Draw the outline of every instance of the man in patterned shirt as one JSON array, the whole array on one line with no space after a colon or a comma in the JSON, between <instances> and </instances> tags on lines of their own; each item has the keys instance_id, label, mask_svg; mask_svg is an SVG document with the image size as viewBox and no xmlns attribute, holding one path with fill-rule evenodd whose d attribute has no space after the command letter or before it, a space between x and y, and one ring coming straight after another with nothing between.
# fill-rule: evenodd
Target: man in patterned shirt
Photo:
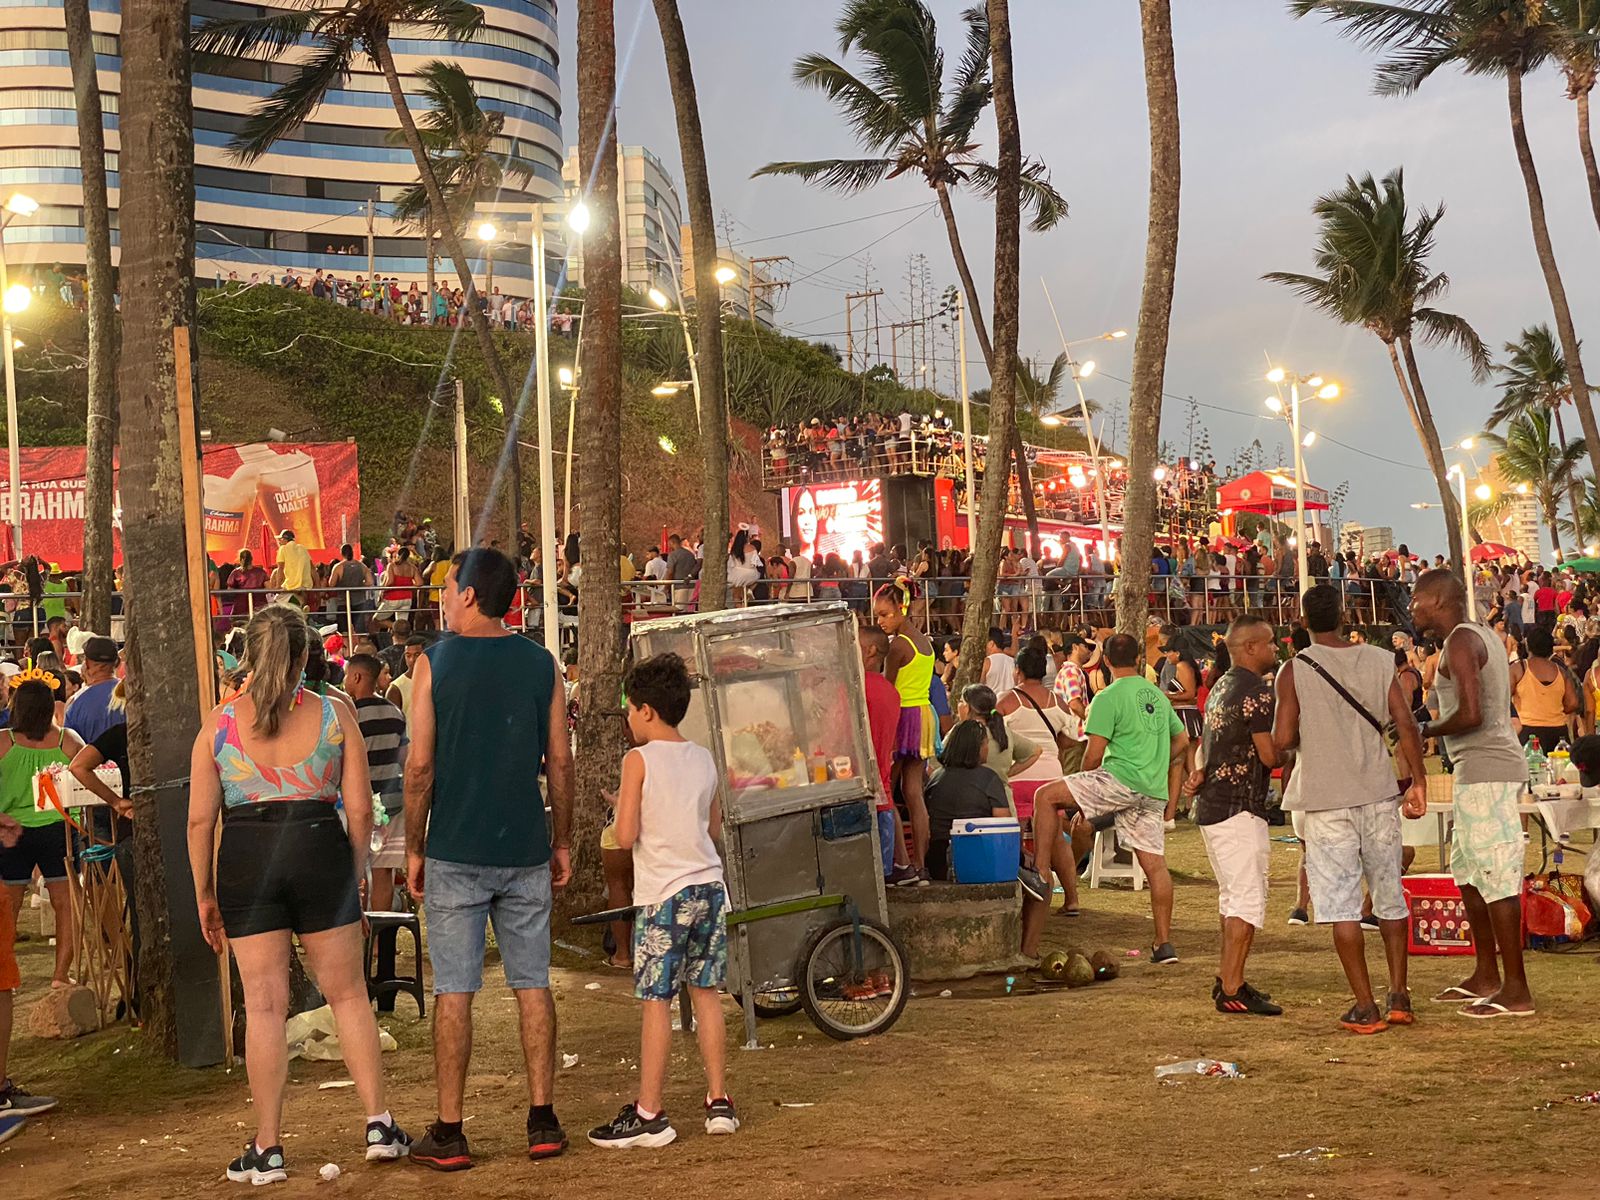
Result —
<instances>
[{"instance_id":1,"label":"man in patterned shirt","mask_svg":"<svg viewBox=\"0 0 1600 1200\"><path fill-rule=\"evenodd\" d=\"M1276 662L1275 634L1272 625L1260 617L1244 616L1232 621L1225 640L1233 665L1211 689L1204 714L1199 765L1186 782L1185 791L1195 798L1195 815L1218 886L1222 933L1221 969L1212 991L1218 1012L1279 1016L1283 1009L1244 980L1244 967L1255 933L1265 922L1270 843L1266 818L1270 771L1280 761L1273 740L1274 693L1268 678Z\"/></svg>"},{"instance_id":2,"label":"man in patterned shirt","mask_svg":"<svg viewBox=\"0 0 1600 1200\"><path fill-rule=\"evenodd\" d=\"M1085 665L1089 662L1093 652L1093 645L1080 634L1067 634L1062 644L1066 656L1056 675L1052 689L1057 702L1069 715L1066 732L1076 740L1082 741L1082 728L1090 698Z\"/></svg>"}]
</instances>

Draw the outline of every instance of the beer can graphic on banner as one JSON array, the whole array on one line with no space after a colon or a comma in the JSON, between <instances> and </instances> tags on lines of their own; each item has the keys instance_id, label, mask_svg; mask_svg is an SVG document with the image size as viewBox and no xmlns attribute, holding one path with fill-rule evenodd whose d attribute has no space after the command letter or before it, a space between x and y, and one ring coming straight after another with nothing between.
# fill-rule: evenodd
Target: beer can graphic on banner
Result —
<instances>
[{"instance_id":1,"label":"beer can graphic on banner","mask_svg":"<svg viewBox=\"0 0 1600 1200\"><path fill-rule=\"evenodd\" d=\"M320 486L315 461L305 452L292 451L284 454L271 453L272 462L262 464L256 486L257 499L267 526L278 536L288 529L293 532L297 542L309 550L326 549L322 528Z\"/></svg>"}]
</instances>

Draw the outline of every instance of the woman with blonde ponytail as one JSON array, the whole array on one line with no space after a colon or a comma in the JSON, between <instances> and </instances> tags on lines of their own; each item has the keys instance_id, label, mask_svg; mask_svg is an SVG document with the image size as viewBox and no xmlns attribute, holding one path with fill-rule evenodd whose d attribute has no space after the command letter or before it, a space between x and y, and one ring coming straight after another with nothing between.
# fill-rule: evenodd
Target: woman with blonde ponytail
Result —
<instances>
[{"instance_id":1,"label":"woman with blonde ponytail","mask_svg":"<svg viewBox=\"0 0 1600 1200\"><path fill-rule=\"evenodd\" d=\"M385 1108L378 1030L364 981L362 908L372 824L371 788L360 729L350 709L304 687L303 677L311 634L299 609L274 604L257 612L245 630L246 678L241 693L212 711L203 724L192 751L188 846L202 931L217 954L233 950L245 992L246 1060L257 1124L257 1135L226 1171L233 1182L272 1183L287 1177L279 1127L287 1068L285 1037L291 936L298 936L313 976L337 1019L345 1061L367 1113L365 1156L370 1162L406 1157L411 1141ZM223 829L213 871L213 844L219 814ZM344 799L348 834L335 809Z\"/></svg>"}]
</instances>

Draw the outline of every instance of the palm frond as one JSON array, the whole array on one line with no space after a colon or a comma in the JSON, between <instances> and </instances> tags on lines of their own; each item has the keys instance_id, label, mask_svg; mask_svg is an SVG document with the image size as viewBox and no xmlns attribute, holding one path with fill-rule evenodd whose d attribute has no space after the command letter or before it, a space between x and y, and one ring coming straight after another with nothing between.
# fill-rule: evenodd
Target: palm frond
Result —
<instances>
[{"instance_id":1,"label":"palm frond","mask_svg":"<svg viewBox=\"0 0 1600 1200\"><path fill-rule=\"evenodd\" d=\"M1491 359L1487 346L1465 318L1430 308L1420 308L1413 311L1413 320L1423 339L1427 344L1452 348L1468 360L1475 382L1482 382L1490 376Z\"/></svg>"},{"instance_id":2,"label":"palm frond","mask_svg":"<svg viewBox=\"0 0 1600 1200\"><path fill-rule=\"evenodd\" d=\"M449 40L460 42L472 41L485 27L485 16L481 7L466 0L408 0L402 19L408 24L420 26Z\"/></svg>"},{"instance_id":3,"label":"palm frond","mask_svg":"<svg viewBox=\"0 0 1600 1200\"><path fill-rule=\"evenodd\" d=\"M901 112L887 99L839 63L821 54L807 54L797 60L792 74L798 84L821 91L839 108L861 144L868 149L887 151L902 142L919 138L921 132L911 124L911 118Z\"/></svg>"},{"instance_id":4,"label":"palm frond","mask_svg":"<svg viewBox=\"0 0 1600 1200\"><path fill-rule=\"evenodd\" d=\"M306 8L259 17L241 18L211 18L193 30L189 41L195 54L245 58L270 58L278 56L308 34L317 15L315 8Z\"/></svg>"},{"instance_id":5,"label":"palm frond","mask_svg":"<svg viewBox=\"0 0 1600 1200\"><path fill-rule=\"evenodd\" d=\"M967 42L961 62L956 71L940 122L946 145L958 147L970 144L978 119L992 101L992 81L990 75L990 38L986 9L974 6L961 14L967 26Z\"/></svg>"},{"instance_id":6,"label":"palm frond","mask_svg":"<svg viewBox=\"0 0 1600 1200\"><path fill-rule=\"evenodd\" d=\"M775 162L766 164L752 173L752 177L767 176L792 176L836 190L849 192L861 190L881 181L899 165L895 160L878 158L850 160L843 159L821 160L806 162Z\"/></svg>"},{"instance_id":7,"label":"palm frond","mask_svg":"<svg viewBox=\"0 0 1600 1200\"><path fill-rule=\"evenodd\" d=\"M295 64L295 73L254 109L228 147L234 159L247 164L267 153L275 143L293 132L311 116L321 104L327 92L342 83L349 74L354 49L348 42L338 42L321 47L314 55Z\"/></svg>"},{"instance_id":8,"label":"palm frond","mask_svg":"<svg viewBox=\"0 0 1600 1200\"><path fill-rule=\"evenodd\" d=\"M1052 185L1048 168L1040 160L1028 159L1023 164L1020 183L1022 209L1030 214L1029 229L1034 232L1046 232L1068 216L1068 202ZM993 197L998 181L998 171L993 165L981 162L963 163L962 168L974 190L986 198Z\"/></svg>"}]
</instances>

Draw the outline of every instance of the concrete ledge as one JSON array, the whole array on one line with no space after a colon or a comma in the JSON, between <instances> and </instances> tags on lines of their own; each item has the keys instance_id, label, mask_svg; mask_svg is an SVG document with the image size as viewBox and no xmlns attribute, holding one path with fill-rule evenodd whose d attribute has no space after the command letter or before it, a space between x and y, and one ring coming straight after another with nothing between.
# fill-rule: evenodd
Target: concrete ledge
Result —
<instances>
[{"instance_id":1,"label":"concrete ledge","mask_svg":"<svg viewBox=\"0 0 1600 1200\"><path fill-rule=\"evenodd\" d=\"M887 896L890 926L908 953L912 978L921 981L963 980L981 974L1013 971L1026 964L1018 952L1021 934L1021 895L1018 883L1012 883L968 885L937 883L922 888L891 888Z\"/></svg>"}]
</instances>

